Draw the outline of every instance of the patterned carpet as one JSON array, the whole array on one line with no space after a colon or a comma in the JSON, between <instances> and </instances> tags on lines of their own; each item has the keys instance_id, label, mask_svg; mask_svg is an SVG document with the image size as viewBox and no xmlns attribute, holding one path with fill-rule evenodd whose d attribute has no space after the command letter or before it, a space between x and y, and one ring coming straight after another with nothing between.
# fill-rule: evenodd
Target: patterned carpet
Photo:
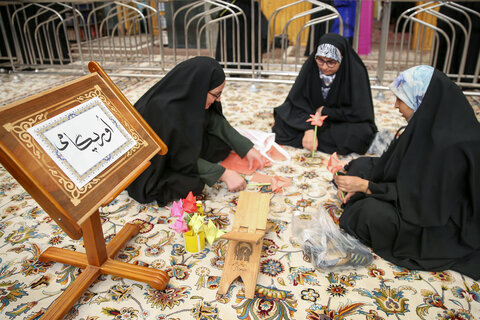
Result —
<instances>
[{"instance_id":1,"label":"patterned carpet","mask_svg":"<svg viewBox=\"0 0 480 320\"><path fill-rule=\"evenodd\" d=\"M165 270L172 277L166 291L158 291L144 284L110 276L102 276L91 286L65 319L91 320L98 319L171 319L223 319L298 319L480 319L480 284L453 271L435 272L418 272L395 266L375 256L374 262L367 267L337 272L316 271L292 236L291 227L292 216L296 212L315 213L321 208L338 217L341 213L329 172L324 167L329 155L317 152L313 158L308 152L286 147L293 160L264 169L264 173L293 178L293 183L281 194L272 194L269 221L275 226L264 239L255 299L245 299L243 283L235 281L227 295L216 297L227 245L225 240L218 241L196 254L186 253L181 236L167 228L171 221L169 211L154 204L142 205L132 199L124 192L108 206L102 209L102 219L105 238L109 241L126 222L144 223L141 233L129 242L117 256L118 260ZM81 241L72 241L34 201L4 168L0 166L0 319L38 319L46 309L81 272L78 268L52 263L37 262L38 255L50 245L84 252ZM251 92L249 83L228 82L222 98L225 115L234 126L269 131L273 123L272 108L283 102L291 86L278 84L257 84L258 92ZM74 78L33 74L16 76L0 75L0 106ZM220 183L204 190L207 219L228 230L234 217L238 193L229 193L224 184ZM384 100L375 100L376 121L380 130L392 133L405 122L393 107L394 97L386 92ZM130 100L134 102L158 80L152 79L113 78ZM251 191L270 192L269 187L248 187ZM473 102L476 114L480 117L479 100ZM356 157L350 154L345 160Z\"/></svg>"}]
</instances>

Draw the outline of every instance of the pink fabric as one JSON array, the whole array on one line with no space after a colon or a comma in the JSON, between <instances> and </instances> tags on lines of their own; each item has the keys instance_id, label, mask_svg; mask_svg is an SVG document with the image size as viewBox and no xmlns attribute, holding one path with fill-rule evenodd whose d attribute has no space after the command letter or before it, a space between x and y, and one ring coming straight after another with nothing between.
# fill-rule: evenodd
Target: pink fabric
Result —
<instances>
[{"instance_id":1,"label":"pink fabric","mask_svg":"<svg viewBox=\"0 0 480 320\"><path fill-rule=\"evenodd\" d=\"M282 153L273 145L272 146L267 152L266 150L266 155L268 155L272 160L277 161L285 161L289 159ZM281 148L280 145L279 148Z\"/></svg>"},{"instance_id":2,"label":"pink fabric","mask_svg":"<svg viewBox=\"0 0 480 320\"><path fill-rule=\"evenodd\" d=\"M283 188L287 187L289 186L291 182L291 178L287 178L276 176L277 175L271 176L267 175L258 173L255 173L251 179L250 181L252 182L263 183L270 183L271 185L271 190L276 193L279 192L283 192Z\"/></svg>"},{"instance_id":3,"label":"pink fabric","mask_svg":"<svg viewBox=\"0 0 480 320\"><path fill-rule=\"evenodd\" d=\"M257 163L254 164L252 169L249 169L249 164L247 158L242 158L237 154L235 152L231 152L227 158L223 160L220 164L222 166L227 169L229 169L237 172L243 174L250 175L255 172L258 167Z\"/></svg>"},{"instance_id":4,"label":"pink fabric","mask_svg":"<svg viewBox=\"0 0 480 320\"><path fill-rule=\"evenodd\" d=\"M363 0L361 4L361 15L360 20L361 20L359 32L358 55L366 55L370 54L371 50L372 32L373 7L373 0Z\"/></svg>"}]
</instances>

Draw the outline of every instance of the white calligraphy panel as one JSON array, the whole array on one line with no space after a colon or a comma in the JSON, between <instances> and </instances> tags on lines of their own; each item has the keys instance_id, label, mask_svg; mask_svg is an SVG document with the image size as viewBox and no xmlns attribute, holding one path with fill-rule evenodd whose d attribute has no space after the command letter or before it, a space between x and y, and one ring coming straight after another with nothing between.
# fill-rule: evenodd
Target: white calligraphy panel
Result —
<instances>
[{"instance_id":1,"label":"white calligraphy panel","mask_svg":"<svg viewBox=\"0 0 480 320\"><path fill-rule=\"evenodd\" d=\"M54 161L75 184L79 188L81 188L135 145L135 141L99 98L96 97L43 122L27 130Z\"/></svg>"}]
</instances>

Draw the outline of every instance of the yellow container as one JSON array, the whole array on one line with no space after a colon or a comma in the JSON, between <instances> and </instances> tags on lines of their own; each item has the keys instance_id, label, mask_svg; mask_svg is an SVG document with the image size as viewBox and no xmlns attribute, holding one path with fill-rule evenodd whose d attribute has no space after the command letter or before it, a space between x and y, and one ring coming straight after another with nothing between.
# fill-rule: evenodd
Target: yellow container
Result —
<instances>
[{"instance_id":1,"label":"yellow container","mask_svg":"<svg viewBox=\"0 0 480 320\"><path fill-rule=\"evenodd\" d=\"M185 248L187 252L192 253L197 253L203 250L205 246L205 235L203 231L199 232L200 233L195 234L193 230L190 230L184 233Z\"/></svg>"}]
</instances>

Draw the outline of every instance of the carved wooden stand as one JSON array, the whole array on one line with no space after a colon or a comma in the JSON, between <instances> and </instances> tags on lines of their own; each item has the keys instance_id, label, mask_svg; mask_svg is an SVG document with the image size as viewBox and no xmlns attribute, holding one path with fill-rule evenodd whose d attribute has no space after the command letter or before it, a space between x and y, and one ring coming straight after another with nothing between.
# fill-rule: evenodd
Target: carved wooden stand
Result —
<instances>
[{"instance_id":1,"label":"carved wooden stand","mask_svg":"<svg viewBox=\"0 0 480 320\"><path fill-rule=\"evenodd\" d=\"M221 237L230 240L224 264L222 276L217 294L225 294L228 290L231 284L236 278L240 277L245 285L245 297L249 299L254 299L257 278L259 271L260 258L263 244L263 237L268 230L267 223L267 218L269 210L270 195L254 192L241 191L236 212L234 225L231 231Z\"/></svg>"},{"instance_id":2,"label":"carved wooden stand","mask_svg":"<svg viewBox=\"0 0 480 320\"><path fill-rule=\"evenodd\" d=\"M62 229L67 235L76 240L83 237L86 254L50 246L38 259L43 262L57 262L82 268L83 272L77 278L47 310L42 319L62 319L92 283L102 274L118 276L146 283L155 289L162 290L166 287L169 279L168 275L163 271L112 260L127 241L139 232L141 226L127 223L106 247L98 208L111 202L148 167L150 159L157 154L164 155L168 148L149 126L99 65L93 61L89 63L90 74L78 79L1 108L0 113L0 162ZM99 97L117 120L129 133L137 143L126 153L99 173L82 188L72 187L73 183L54 162L50 156L33 140L27 129L52 117L75 107L83 100Z\"/></svg>"},{"instance_id":3,"label":"carved wooden stand","mask_svg":"<svg viewBox=\"0 0 480 320\"><path fill-rule=\"evenodd\" d=\"M86 253L81 253L65 249L53 247L49 247L40 255L39 260L43 262L49 262L53 261L85 269L76 279L50 307L43 316L42 319L60 319L64 317L76 302L94 281L102 274L107 274L121 277L145 283L158 290L164 290L170 278L164 271L113 260L114 257L129 239L139 233L141 225L129 223L125 225L117 235L105 246L99 213L99 212L89 217L81 226Z\"/></svg>"}]
</instances>

